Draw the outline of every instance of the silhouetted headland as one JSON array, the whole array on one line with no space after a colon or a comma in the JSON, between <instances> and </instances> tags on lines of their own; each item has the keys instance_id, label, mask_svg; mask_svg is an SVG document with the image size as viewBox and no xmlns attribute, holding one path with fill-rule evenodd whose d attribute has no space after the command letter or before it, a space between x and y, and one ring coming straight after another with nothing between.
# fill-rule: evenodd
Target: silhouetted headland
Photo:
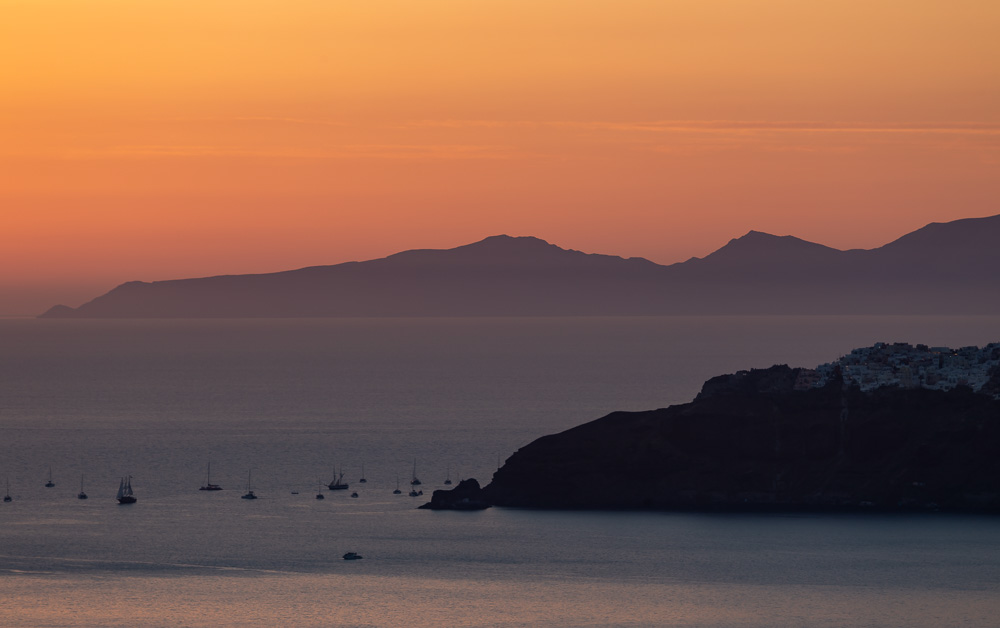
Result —
<instances>
[{"instance_id":1,"label":"silhouetted headland","mask_svg":"<svg viewBox=\"0 0 1000 628\"><path fill-rule=\"evenodd\" d=\"M932 374L950 372L946 359L928 366L907 386L885 385L863 390L859 383L895 371L908 377L920 369L907 363L845 373L857 351L833 365L825 380L817 379L815 370L777 366L711 378L693 402L645 412L616 412L564 432L539 438L513 454L482 490L436 491L429 507L446 509L462 502L547 509L572 509L846 511L897 512L930 511L1000 513L1000 343L977 351L988 358L980 377L973 375L978 391L960 381L946 390L926 388ZM867 355L873 360L905 345L878 345ZM946 357L962 357L957 350Z\"/></svg>"},{"instance_id":2,"label":"silhouetted headland","mask_svg":"<svg viewBox=\"0 0 1000 628\"><path fill-rule=\"evenodd\" d=\"M929 225L877 249L842 251L788 236L775 236L753 231L705 257L665 266L640 258L624 258L563 249L533 237L496 236L449 250L411 250L380 259L265 274L224 276L151 282L129 281L75 309L58 304L41 316L48 318L309 317L542 316L726 314L1000 314L1000 215Z\"/></svg>"},{"instance_id":3,"label":"silhouetted headland","mask_svg":"<svg viewBox=\"0 0 1000 628\"><path fill-rule=\"evenodd\" d=\"M419 507L423 509L440 510L463 510L467 511L487 509L491 504L484 498L482 490L477 480L473 479L467 479L461 481L455 488L434 491L431 501Z\"/></svg>"}]
</instances>

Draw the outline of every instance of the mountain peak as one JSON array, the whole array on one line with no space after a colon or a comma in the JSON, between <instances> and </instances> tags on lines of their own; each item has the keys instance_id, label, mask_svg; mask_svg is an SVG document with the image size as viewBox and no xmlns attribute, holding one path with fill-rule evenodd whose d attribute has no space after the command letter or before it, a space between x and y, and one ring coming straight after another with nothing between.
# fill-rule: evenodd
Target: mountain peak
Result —
<instances>
[{"instance_id":1,"label":"mountain peak","mask_svg":"<svg viewBox=\"0 0 1000 628\"><path fill-rule=\"evenodd\" d=\"M743 236L730 240L726 245L702 259L707 260L726 262L733 261L747 262L768 260L775 261L779 258L793 257L800 255L831 255L841 253L838 250L792 236L778 236L756 230L752 230Z\"/></svg>"},{"instance_id":2,"label":"mountain peak","mask_svg":"<svg viewBox=\"0 0 1000 628\"><path fill-rule=\"evenodd\" d=\"M391 255L381 261L405 262L411 264L432 264L460 262L473 264L484 263L491 264L508 262L530 262L562 255L570 255L577 252L563 249L544 240L529 236L512 236L502 234L487 237L476 242L448 249L414 249Z\"/></svg>"},{"instance_id":3,"label":"mountain peak","mask_svg":"<svg viewBox=\"0 0 1000 628\"><path fill-rule=\"evenodd\" d=\"M755 230L749 230L745 235L738 238L734 238L734 240L755 239L772 239L792 237L794 236L778 236L764 232Z\"/></svg>"},{"instance_id":4,"label":"mountain peak","mask_svg":"<svg viewBox=\"0 0 1000 628\"><path fill-rule=\"evenodd\" d=\"M533 236L512 236L505 234L500 234L489 236L481 240L459 248L483 246L490 247L551 247L560 248L544 240Z\"/></svg>"},{"instance_id":5,"label":"mountain peak","mask_svg":"<svg viewBox=\"0 0 1000 628\"><path fill-rule=\"evenodd\" d=\"M806 241L791 235L780 236L756 230L750 230L745 235L731 240L730 244L738 242L743 243L764 244L772 246L791 245L795 246L801 244L816 246L823 246Z\"/></svg>"}]
</instances>

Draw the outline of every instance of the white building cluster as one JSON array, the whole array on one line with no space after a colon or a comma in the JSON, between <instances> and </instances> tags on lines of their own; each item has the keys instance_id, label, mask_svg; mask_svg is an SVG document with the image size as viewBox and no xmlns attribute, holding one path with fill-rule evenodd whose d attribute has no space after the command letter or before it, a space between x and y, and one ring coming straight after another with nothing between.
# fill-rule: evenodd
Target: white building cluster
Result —
<instances>
[{"instance_id":1,"label":"white building cluster","mask_svg":"<svg viewBox=\"0 0 1000 628\"><path fill-rule=\"evenodd\" d=\"M804 370L796 387L818 387L824 385L838 366L845 380L858 385L864 392L886 386L948 390L960 386L967 386L979 393L991 378L991 373L1000 367L1000 343L991 343L982 348L972 346L955 349L944 347L930 347L920 344L913 346L906 343L877 343L873 346L855 349L835 362L820 365L813 371ZM993 396L1000 396L995 390Z\"/></svg>"}]
</instances>

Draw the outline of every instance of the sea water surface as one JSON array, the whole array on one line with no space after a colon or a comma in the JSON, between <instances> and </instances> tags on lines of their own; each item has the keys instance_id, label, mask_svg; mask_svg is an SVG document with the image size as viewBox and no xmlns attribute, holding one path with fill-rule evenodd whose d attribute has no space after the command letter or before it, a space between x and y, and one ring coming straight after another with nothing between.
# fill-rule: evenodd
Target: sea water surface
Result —
<instances>
[{"instance_id":1,"label":"sea water surface","mask_svg":"<svg viewBox=\"0 0 1000 628\"><path fill-rule=\"evenodd\" d=\"M531 440L619 410L641 410L690 401L708 376L778 363L811 367L878 340L960 346L1000 340L1000 317L668 317L610 318L63 321L0 319L0 482L9 479L13 502L0 504L0 582L5 626L424 625L928 626L997 625L1000 608L1000 521L994 518L931 514L920 516L815 516L551 512L501 509L462 514L416 510L446 478L488 481L498 463ZM131 475L139 503L121 507L112 499L122 475ZM210 460L219 492L199 492ZM351 487L347 492L324 489L339 469ZM425 496L407 496L414 468ZM260 500L240 500L249 479ZM348 550L364 555L361 561L340 560ZM50 468L56 487L44 488ZM82 483L90 499L77 500Z\"/></svg>"}]
</instances>

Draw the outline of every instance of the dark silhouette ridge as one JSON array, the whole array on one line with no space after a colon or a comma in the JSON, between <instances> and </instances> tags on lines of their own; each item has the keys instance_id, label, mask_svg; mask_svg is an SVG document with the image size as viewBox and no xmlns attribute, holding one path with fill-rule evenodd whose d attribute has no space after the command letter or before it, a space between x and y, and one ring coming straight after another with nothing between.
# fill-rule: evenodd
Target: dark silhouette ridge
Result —
<instances>
[{"instance_id":1,"label":"dark silhouette ridge","mask_svg":"<svg viewBox=\"0 0 1000 628\"><path fill-rule=\"evenodd\" d=\"M744 260L748 257L755 257L770 261L782 261L786 262L795 257L807 256L816 259L831 259L843 253L842 251L800 239L793 236L778 236L756 231L751 231L742 237L733 239L723 247L703 258L694 258L703 263L724 263Z\"/></svg>"},{"instance_id":2,"label":"dark silhouette ridge","mask_svg":"<svg viewBox=\"0 0 1000 628\"><path fill-rule=\"evenodd\" d=\"M477 491L470 484L460 494L436 490L429 508L448 509L460 503L553 509L614 509L776 511L954 511L1000 513L1000 401L962 386L948 391L883 387L867 393L834 377L823 388L795 389L801 369L777 366L710 379L694 402L646 412L616 412L558 434L541 437L514 453L494 475L491 484Z\"/></svg>"},{"instance_id":3,"label":"dark silhouette ridge","mask_svg":"<svg viewBox=\"0 0 1000 628\"><path fill-rule=\"evenodd\" d=\"M436 510L463 510L467 511L480 510L490 507L488 503L482 499L482 490L477 480L473 479L462 480L455 488L444 490L434 490L431 502L422 505L418 508Z\"/></svg>"},{"instance_id":4,"label":"dark silhouette ridge","mask_svg":"<svg viewBox=\"0 0 1000 628\"><path fill-rule=\"evenodd\" d=\"M264 274L234 275L152 282L127 282L75 309L57 305L41 316L46 318L135 317L560 316L714 314L1000 314L1000 238L1000 215L928 225L877 249L842 251L792 237L750 231L709 255L664 267L645 259L592 254L564 249L534 237L492 236L476 243L445 250L410 250L379 259Z\"/></svg>"},{"instance_id":5,"label":"dark silhouette ridge","mask_svg":"<svg viewBox=\"0 0 1000 628\"><path fill-rule=\"evenodd\" d=\"M65 305L55 305L43 314L42 317L57 318L65 318L77 316L77 311Z\"/></svg>"}]
</instances>

